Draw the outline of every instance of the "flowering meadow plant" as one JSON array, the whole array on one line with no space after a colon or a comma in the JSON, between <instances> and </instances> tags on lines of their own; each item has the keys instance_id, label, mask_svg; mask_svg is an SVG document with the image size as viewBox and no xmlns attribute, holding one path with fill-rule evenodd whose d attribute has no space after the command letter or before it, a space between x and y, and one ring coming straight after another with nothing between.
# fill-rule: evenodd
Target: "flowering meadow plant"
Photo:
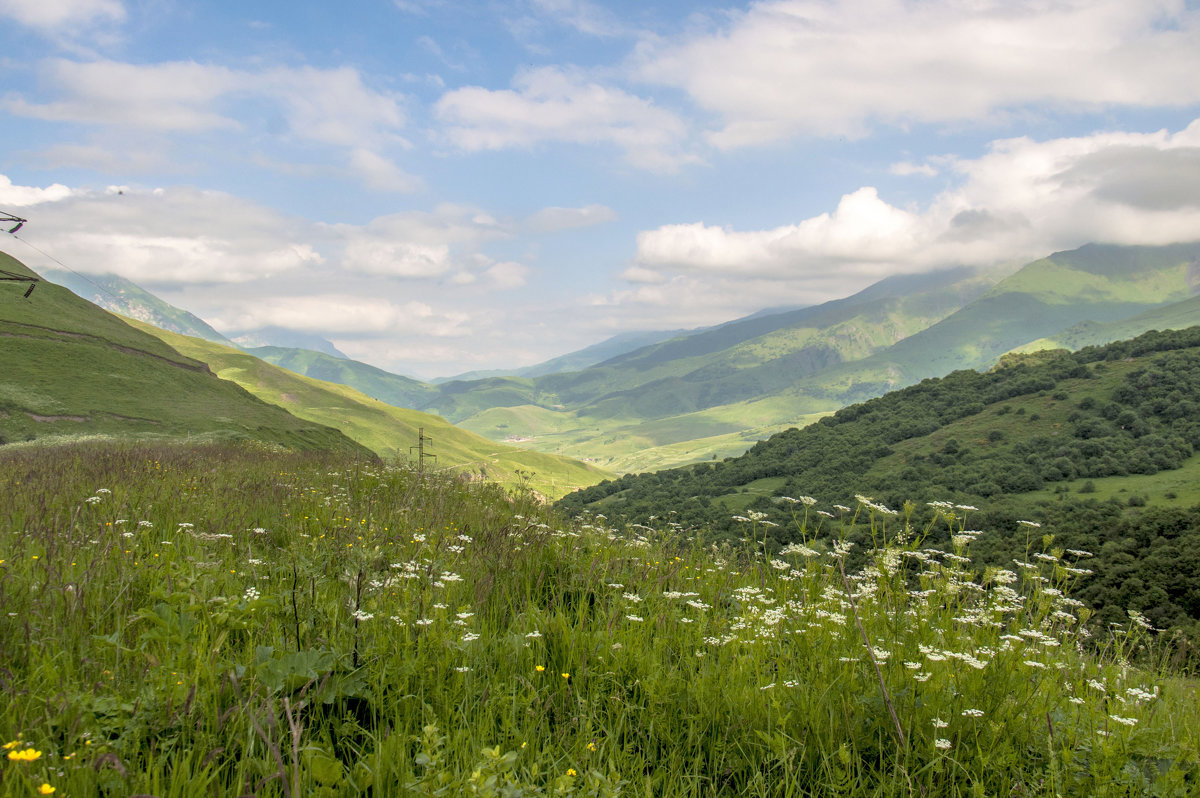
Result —
<instances>
[{"instance_id":1,"label":"flowering meadow plant","mask_svg":"<svg viewBox=\"0 0 1200 798\"><path fill-rule=\"evenodd\" d=\"M677 527L611 529L601 517L572 523L554 515L531 494L392 465L230 447L110 446L0 450L0 691L2 695L0 796L61 795L744 795L1189 795L1197 789L1200 718L1194 684L1153 668L1153 630L1138 616L1112 629L1089 631L1089 612L1070 592L1088 572L1089 552L1056 549L1052 529L1037 529L1047 546L1004 567L973 570L970 548L990 531L969 528L974 508L936 505L932 525L913 527L911 508L893 509L862 496L856 508L823 508L818 498L799 497L792 543L768 554L755 539L761 520L746 516L744 546L703 547Z\"/></svg>"}]
</instances>

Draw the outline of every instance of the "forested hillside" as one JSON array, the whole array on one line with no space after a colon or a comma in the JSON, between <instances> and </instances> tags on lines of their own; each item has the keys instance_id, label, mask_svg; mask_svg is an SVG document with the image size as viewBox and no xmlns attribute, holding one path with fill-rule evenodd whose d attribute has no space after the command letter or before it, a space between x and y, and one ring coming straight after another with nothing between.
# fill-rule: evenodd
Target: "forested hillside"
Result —
<instances>
[{"instance_id":1,"label":"forested hillside","mask_svg":"<svg viewBox=\"0 0 1200 798\"><path fill-rule=\"evenodd\" d=\"M563 498L559 506L573 512L587 510L635 523L652 524L670 521L718 540L740 538L751 532L773 548L794 542L794 497L811 496L827 511L838 505L853 507L861 494L893 508L914 501L916 516L928 511L923 502L944 501L989 508L989 527L1009 530L1013 536L981 540L975 554L993 563L1009 561L1027 549L1017 519L1045 520L1065 545L1099 554L1090 599L1100 607L1142 605L1164 625L1200 618L1200 509L1171 508L1139 510L1146 500L1137 492L1138 477L1194 466L1200 435L1200 326L1182 331L1146 333L1138 338L1072 353L1062 350L1008 357L990 372L958 371L845 409L808 427L786 431L760 443L741 457L608 481ZM1122 478L1128 486L1121 497L1099 501L1090 494L1103 478ZM1174 564L1174 582L1165 585L1161 557L1144 557L1151 545ZM1162 588L1150 600L1147 585Z\"/></svg>"}]
</instances>

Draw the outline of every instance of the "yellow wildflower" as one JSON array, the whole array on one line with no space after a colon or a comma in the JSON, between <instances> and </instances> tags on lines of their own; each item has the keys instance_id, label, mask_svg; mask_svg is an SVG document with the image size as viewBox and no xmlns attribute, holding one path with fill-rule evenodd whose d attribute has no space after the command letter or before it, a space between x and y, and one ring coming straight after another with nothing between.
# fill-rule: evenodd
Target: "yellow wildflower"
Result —
<instances>
[{"instance_id":1,"label":"yellow wildflower","mask_svg":"<svg viewBox=\"0 0 1200 798\"><path fill-rule=\"evenodd\" d=\"M536 671L540 673L545 671L545 666L541 665L537 665L535 668Z\"/></svg>"},{"instance_id":2,"label":"yellow wildflower","mask_svg":"<svg viewBox=\"0 0 1200 798\"><path fill-rule=\"evenodd\" d=\"M575 776L577 775L577 771L573 768L569 768L566 772L567 777L568 776Z\"/></svg>"},{"instance_id":3,"label":"yellow wildflower","mask_svg":"<svg viewBox=\"0 0 1200 798\"><path fill-rule=\"evenodd\" d=\"M57 789L48 783L43 783L38 789L39 794L44 795L49 795L55 792Z\"/></svg>"},{"instance_id":4,"label":"yellow wildflower","mask_svg":"<svg viewBox=\"0 0 1200 798\"><path fill-rule=\"evenodd\" d=\"M8 754L9 759L15 761L22 761L31 762L37 760L42 756L42 752L32 748L28 748L17 751L11 749Z\"/></svg>"}]
</instances>

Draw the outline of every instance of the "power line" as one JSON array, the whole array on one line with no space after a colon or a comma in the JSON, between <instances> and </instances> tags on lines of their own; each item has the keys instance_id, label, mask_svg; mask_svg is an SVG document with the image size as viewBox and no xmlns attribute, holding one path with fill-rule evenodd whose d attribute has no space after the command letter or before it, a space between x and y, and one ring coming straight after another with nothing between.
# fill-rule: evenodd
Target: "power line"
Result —
<instances>
[{"instance_id":1,"label":"power line","mask_svg":"<svg viewBox=\"0 0 1200 798\"><path fill-rule=\"evenodd\" d=\"M15 226L7 231L11 236L33 250L52 261L60 267L93 286L102 293L119 302L121 298L85 275L78 272L54 256L28 241L16 233L28 220L0 211L0 224L10 222L17 222ZM27 298L32 291L32 286L26 293Z\"/></svg>"}]
</instances>

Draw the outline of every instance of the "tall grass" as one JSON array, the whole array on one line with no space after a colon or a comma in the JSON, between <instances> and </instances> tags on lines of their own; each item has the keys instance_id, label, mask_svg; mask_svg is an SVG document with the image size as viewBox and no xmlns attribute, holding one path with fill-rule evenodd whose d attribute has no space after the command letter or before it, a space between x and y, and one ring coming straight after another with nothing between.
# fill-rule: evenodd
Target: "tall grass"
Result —
<instances>
[{"instance_id":1,"label":"tall grass","mask_svg":"<svg viewBox=\"0 0 1200 798\"><path fill-rule=\"evenodd\" d=\"M1200 717L1193 686L1155 670L1150 635L1136 617L1098 644L1085 638L1086 613L1066 592L1086 568L1086 554L1048 548L1005 570L970 571L970 509L939 504L935 524L954 535L948 551L926 545L932 532L864 498L856 509L820 508L807 499L796 503L795 543L774 556L760 553L761 519L747 518L744 548L704 549L675 529L608 530L601 519L567 525L525 492L327 457L218 446L93 446L0 450L0 730L9 757L0 764L0 796L24 796L51 789L60 795L853 795L1186 795L1198 789ZM871 531L871 551L849 551L850 529Z\"/></svg>"}]
</instances>

